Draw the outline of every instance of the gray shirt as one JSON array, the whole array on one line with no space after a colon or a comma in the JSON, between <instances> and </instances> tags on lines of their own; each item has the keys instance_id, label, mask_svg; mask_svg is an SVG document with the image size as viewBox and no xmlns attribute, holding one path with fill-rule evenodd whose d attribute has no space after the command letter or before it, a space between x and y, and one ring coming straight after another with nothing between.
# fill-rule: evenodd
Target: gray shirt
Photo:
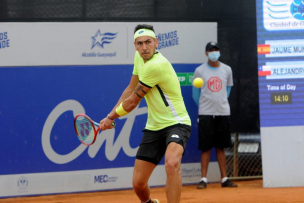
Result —
<instances>
[{"instance_id":1,"label":"gray shirt","mask_svg":"<svg viewBox=\"0 0 304 203\"><path fill-rule=\"evenodd\" d=\"M199 77L203 79L204 83L201 89L199 101L199 110L198 115L230 115L230 107L227 96L227 86L233 86L233 79L231 67L221 62L220 61L220 66L216 68L210 67L207 62L203 64L196 68L193 79Z\"/></svg>"}]
</instances>

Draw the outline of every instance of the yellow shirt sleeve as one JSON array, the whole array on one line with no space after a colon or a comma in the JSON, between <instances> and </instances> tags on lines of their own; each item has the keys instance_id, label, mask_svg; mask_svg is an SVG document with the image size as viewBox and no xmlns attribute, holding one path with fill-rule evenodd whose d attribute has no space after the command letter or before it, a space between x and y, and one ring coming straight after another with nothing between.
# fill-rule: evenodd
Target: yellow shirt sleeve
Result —
<instances>
[{"instance_id":1,"label":"yellow shirt sleeve","mask_svg":"<svg viewBox=\"0 0 304 203\"><path fill-rule=\"evenodd\" d=\"M153 87L161 82L162 77L161 70L158 64L151 62L147 62L144 66L140 80L143 83L152 88Z\"/></svg>"}]
</instances>

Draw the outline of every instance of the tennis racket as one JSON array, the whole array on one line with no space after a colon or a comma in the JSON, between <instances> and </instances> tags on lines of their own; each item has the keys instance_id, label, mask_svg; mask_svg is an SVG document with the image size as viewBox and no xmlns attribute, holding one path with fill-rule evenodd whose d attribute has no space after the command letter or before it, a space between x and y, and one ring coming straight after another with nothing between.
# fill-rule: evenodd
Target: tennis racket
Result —
<instances>
[{"instance_id":1,"label":"tennis racket","mask_svg":"<svg viewBox=\"0 0 304 203\"><path fill-rule=\"evenodd\" d=\"M99 123L96 122L86 115L82 114L78 114L74 119L74 128L78 137L82 144L87 145L87 146L91 145L95 142L98 132L101 131L99 127ZM113 128L114 128L116 124L114 120L112 124Z\"/></svg>"}]
</instances>

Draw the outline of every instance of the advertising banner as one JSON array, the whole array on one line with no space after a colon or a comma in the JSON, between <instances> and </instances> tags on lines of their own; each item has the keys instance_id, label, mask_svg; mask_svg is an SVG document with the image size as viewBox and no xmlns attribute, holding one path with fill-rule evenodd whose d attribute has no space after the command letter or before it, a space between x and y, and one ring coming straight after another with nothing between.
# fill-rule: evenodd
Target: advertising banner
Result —
<instances>
[{"instance_id":1,"label":"advertising banner","mask_svg":"<svg viewBox=\"0 0 304 203\"><path fill-rule=\"evenodd\" d=\"M132 175L136 152L140 143L147 116L147 106L144 100L129 114L116 120L116 127L111 130L100 132L95 143L89 147L81 144L76 135L73 126L73 120L76 115L81 113L89 115L96 123L110 112L129 82L132 74L134 53L133 34L134 28L138 23L1 23L0 28L1 57L0 64L0 135L2 139L0 143L0 197L6 197L30 195L132 188ZM180 81L184 100L192 121L192 133L182 163L182 175L184 185L199 181L200 175L200 152L197 147L197 107L192 98L192 89L191 85L194 69L206 60L203 50L207 42L217 40L217 23L149 23L153 25L160 43L159 51L171 61ZM154 186L165 185L165 170L163 160L153 173L150 184ZM210 181L217 180L219 172L216 165L211 164L215 169L210 171Z\"/></svg>"}]
</instances>

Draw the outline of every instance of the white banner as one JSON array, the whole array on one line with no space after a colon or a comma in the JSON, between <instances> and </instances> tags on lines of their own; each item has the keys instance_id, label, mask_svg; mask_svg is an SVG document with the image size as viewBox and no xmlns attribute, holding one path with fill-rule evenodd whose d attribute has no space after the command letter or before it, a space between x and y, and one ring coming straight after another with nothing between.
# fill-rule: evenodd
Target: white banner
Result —
<instances>
[{"instance_id":1,"label":"white banner","mask_svg":"<svg viewBox=\"0 0 304 203\"><path fill-rule=\"evenodd\" d=\"M117 64L132 64L135 50L133 42L133 35L135 26L142 23L0 23L0 29L1 57L0 66L29 66L72 65ZM217 40L217 23L146 23L153 25L157 36L159 40L159 51L173 63L201 63L206 61L205 54L205 46L208 42Z\"/></svg>"},{"instance_id":2,"label":"white banner","mask_svg":"<svg viewBox=\"0 0 304 203\"><path fill-rule=\"evenodd\" d=\"M56 193L83 192L94 191L99 191L115 189L128 189L132 188L132 181L133 167L128 167L124 168L116 168L106 169L60 172L42 173L7 175L0 176L0 197L22 196L37 195ZM198 183L201 177L200 163L181 164L181 172L183 184L189 184ZM166 183L166 174L164 165L159 165L154 170L149 181L149 186L164 186ZM220 178L220 174L217 162L211 162L209 166L208 175L208 182L218 182Z\"/></svg>"}]
</instances>

